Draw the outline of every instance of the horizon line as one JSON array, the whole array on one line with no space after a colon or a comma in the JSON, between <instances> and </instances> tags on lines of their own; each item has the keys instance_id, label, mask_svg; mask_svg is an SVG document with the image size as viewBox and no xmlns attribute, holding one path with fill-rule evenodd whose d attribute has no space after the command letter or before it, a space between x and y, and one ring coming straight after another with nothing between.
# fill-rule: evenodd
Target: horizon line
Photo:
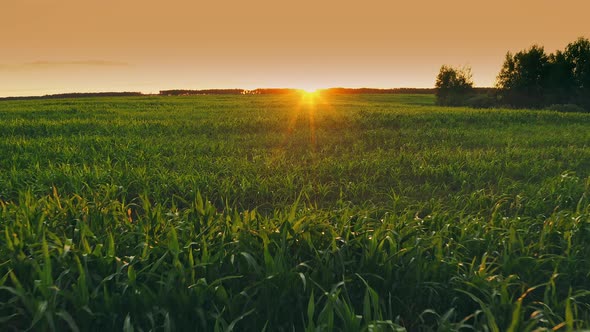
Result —
<instances>
[{"instance_id":1,"label":"horizon line","mask_svg":"<svg viewBox=\"0 0 590 332\"><path fill-rule=\"evenodd\" d=\"M64 96L64 98L69 98L64 95L70 95L74 96L81 95L95 95L97 96L109 94L127 94L130 96L133 94L137 96L165 96L162 92L180 91L195 92L218 91L234 91L238 90L247 92L261 90L292 90L294 91L305 90L304 88L286 87L259 87L254 89L236 88L210 88L196 89L184 88L162 89L158 90L158 92L150 92L123 90L109 91L87 91L65 92L61 92L39 95L26 95L16 96L12 95L1 96L0 100L15 99L38 99ZM335 87L319 88L315 90L319 92L329 90L341 89L346 90L367 90L384 91L407 90L435 90L435 87L393 87L389 88L363 87L355 87L333 86ZM495 89L495 87L481 87L474 87L474 89Z\"/></svg>"}]
</instances>

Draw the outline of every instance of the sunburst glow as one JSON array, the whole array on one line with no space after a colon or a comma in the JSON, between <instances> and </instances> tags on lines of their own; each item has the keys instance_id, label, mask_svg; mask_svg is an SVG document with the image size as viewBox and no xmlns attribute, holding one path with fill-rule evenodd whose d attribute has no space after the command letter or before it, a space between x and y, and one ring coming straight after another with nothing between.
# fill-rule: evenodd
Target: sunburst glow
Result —
<instances>
[{"instance_id":1,"label":"sunburst glow","mask_svg":"<svg viewBox=\"0 0 590 332\"><path fill-rule=\"evenodd\" d=\"M305 88L301 89L302 92L308 94L313 94L318 92L318 89L314 88Z\"/></svg>"},{"instance_id":2,"label":"sunburst glow","mask_svg":"<svg viewBox=\"0 0 590 332\"><path fill-rule=\"evenodd\" d=\"M300 101L304 104L309 104L307 105L315 104L317 97L318 99L319 94L318 90L310 90L300 89L302 96Z\"/></svg>"}]
</instances>

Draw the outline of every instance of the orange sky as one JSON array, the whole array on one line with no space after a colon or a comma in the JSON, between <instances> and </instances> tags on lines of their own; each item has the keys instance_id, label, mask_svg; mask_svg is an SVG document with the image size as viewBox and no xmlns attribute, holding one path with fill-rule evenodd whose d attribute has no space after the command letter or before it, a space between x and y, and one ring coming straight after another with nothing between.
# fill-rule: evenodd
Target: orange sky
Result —
<instances>
[{"instance_id":1,"label":"orange sky","mask_svg":"<svg viewBox=\"0 0 590 332\"><path fill-rule=\"evenodd\" d=\"M338 86L351 87L432 87L441 64L471 65L477 86L492 86L507 50L518 51L537 42L551 52L582 36L590 37L590 0L501 0L497 1L453 0L406 1L380 0L351 1L345 0L288 1L274 0L224 1L171 0L163 1L141 0L0 0L0 96L35 95L50 93L100 91L132 91L155 92L161 89L288 87L312 88Z\"/></svg>"}]
</instances>

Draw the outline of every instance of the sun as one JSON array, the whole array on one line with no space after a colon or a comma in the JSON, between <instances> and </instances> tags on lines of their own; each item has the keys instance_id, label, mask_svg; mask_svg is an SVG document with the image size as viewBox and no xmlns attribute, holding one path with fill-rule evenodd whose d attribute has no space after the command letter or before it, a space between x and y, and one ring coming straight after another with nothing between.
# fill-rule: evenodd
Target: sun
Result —
<instances>
[{"instance_id":1,"label":"sun","mask_svg":"<svg viewBox=\"0 0 590 332\"><path fill-rule=\"evenodd\" d=\"M303 93L308 94L313 94L318 92L318 89L314 88L304 88L300 89Z\"/></svg>"},{"instance_id":2,"label":"sun","mask_svg":"<svg viewBox=\"0 0 590 332\"><path fill-rule=\"evenodd\" d=\"M303 104L310 105L314 105L319 95L319 91L317 90L313 90L299 89L301 97L301 103Z\"/></svg>"},{"instance_id":3,"label":"sun","mask_svg":"<svg viewBox=\"0 0 590 332\"><path fill-rule=\"evenodd\" d=\"M313 102L318 98L321 93L321 89L317 88L318 87L306 86L308 87L303 87L298 89L302 97L302 99L309 103L309 102Z\"/></svg>"},{"instance_id":4,"label":"sun","mask_svg":"<svg viewBox=\"0 0 590 332\"><path fill-rule=\"evenodd\" d=\"M298 90L300 90L300 91L308 94L312 94L320 92L321 88L320 85L314 82L306 82L308 83L303 83L299 85Z\"/></svg>"}]
</instances>

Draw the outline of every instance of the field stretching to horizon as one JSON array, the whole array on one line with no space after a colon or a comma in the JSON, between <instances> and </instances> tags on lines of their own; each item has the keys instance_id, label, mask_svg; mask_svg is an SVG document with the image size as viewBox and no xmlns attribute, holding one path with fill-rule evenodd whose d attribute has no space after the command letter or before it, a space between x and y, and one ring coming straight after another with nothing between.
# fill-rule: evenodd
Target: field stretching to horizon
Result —
<instances>
[{"instance_id":1,"label":"field stretching to horizon","mask_svg":"<svg viewBox=\"0 0 590 332\"><path fill-rule=\"evenodd\" d=\"M94 98L0 101L0 325L2 331L95 331L107 329L129 331L551 331L590 329L590 114L532 110L450 108L434 106L434 95L327 95L295 94L277 95Z\"/></svg>"}]
</instances>

